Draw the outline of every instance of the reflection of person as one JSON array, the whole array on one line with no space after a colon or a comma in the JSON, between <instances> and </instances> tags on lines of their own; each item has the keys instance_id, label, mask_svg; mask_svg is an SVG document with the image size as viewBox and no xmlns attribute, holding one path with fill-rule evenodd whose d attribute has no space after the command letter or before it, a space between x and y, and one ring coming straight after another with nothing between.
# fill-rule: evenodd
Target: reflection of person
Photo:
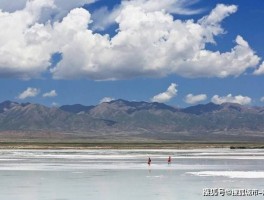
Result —
<instances>
[{"instance_id":1,"label":"reflection of person","mask_svg":"<svg viewBox=\"0 0 264 200\"><path fill-rule=\"evenodd\" d=\"M148 165L152 164L151 163L151 160L149 156L148 161Z\"/></svg>"},{"instance_id":2,"label":"reflection of person","mask_svg":"<svg viewBox=\"0 0 264 200\"><path fill-rule=\"evenodd\" d=\"M168 164L172 163L171 162L171 156L169 156L168 160Z\"/></svg>"}]
</instances>

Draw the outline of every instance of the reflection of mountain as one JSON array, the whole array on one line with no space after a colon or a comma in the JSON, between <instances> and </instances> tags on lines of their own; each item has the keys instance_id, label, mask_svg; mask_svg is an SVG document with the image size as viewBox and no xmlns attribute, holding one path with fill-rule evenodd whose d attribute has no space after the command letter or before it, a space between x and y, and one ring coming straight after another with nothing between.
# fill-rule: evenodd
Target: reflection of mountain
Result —
<instances>
[{"instance_id":1,"label":"reflection of mountain","mask_svg":"<svg viewBox=\"0 0 264 200\"><path fill-rule=\"evenodd\" d=\"M62 138L64 134L71 134L71 137L90 137L107 138L118 137L131 138L131 137L142 138L188 140L200 140L204 141L209 140L260 140L264 139L264 112L264 108L260 107L250 107L227 103L220 105L216 105L212 103L194 106L182 109L176 108L160 103L132 102L121 100L116 100L108 103L103 103L96 106L70 105L61 106L60 108L51 108L36 104L21 104L14 102L7 101L0 103L0 130L3 132L17 132L44 133L48 132L56 134L59 133Z\"/></svg>"}]
</instances>

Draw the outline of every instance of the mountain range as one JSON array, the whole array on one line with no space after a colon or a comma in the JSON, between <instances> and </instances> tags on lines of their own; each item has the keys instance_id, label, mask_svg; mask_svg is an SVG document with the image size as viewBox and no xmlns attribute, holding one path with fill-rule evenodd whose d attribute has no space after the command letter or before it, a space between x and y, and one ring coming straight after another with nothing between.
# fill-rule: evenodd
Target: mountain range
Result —
<instances>
[{"instance_id":1,"label":"mountain range","mask_svg":"<svg viewBox=\"0 0 264 200\"><path fill-rule=\"evenodd\" d=\"M215 141L264 141L264 107L243 106L238 104L226 103L219 105L212 103L198 105L185 108L178 108L160 103L156 103L127 101L121 99L92 106L85 106L80 104L70 105L66 105L59 107L48 107L39 104L25 103L20 103L9 101L0 102L0 140L63 140L83 140L87 141L92 140L110 140L117 141L121 140L132 141Z\"/></svg>"}]
</instances>

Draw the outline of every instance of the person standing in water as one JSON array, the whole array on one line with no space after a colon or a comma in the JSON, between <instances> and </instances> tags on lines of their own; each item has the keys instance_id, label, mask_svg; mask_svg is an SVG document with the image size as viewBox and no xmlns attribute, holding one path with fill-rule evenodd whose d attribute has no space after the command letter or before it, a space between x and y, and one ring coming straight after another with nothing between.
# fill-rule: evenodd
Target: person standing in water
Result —
<instances>
[{"instance_id":1,"label":"person standing in water","mask_svg":"<svg viewBox=\"0 0 264 200\"><path fill-rule=\"evenodd\" d=\"M149 156L148 161L148 165L152 164L151 163L151 160Z\"/></svg>"},{"instance_id":2,"label":"person standing in water","mask_svg":"<svg viewBox=\"0 0 264 200\"><path fill-rule=\"evenodd\" d=\"M169 156L168 160L168 164L171 164L171 156Z\"/></svg>"}]
</instances>

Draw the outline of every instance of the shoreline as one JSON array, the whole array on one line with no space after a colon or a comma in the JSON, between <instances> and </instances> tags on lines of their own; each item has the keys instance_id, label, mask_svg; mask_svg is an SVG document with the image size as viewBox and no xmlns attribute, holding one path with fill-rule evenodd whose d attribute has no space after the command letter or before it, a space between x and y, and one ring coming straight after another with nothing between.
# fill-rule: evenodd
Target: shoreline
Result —
<instances>
[{"instance_id":1,"label":"shoreline","mask_svg":"<svg viewBox=\"0 0 264 200\"><path fill-rule=\"evenodd\" d=\"M170 143L166 142L148 143L144 143L114 142L101 142L87 143L59 142L47 142L49 143L43 142L0 142L0 149L4 150L5 149L14 149L35 150L56 149L60 150L67 149L87 150L92 149L195 149L218 148L242 149L264 149L264 143L236 143L232 142L228 143L214 143L184 142Z\"/></svg>"}]
</instances>

